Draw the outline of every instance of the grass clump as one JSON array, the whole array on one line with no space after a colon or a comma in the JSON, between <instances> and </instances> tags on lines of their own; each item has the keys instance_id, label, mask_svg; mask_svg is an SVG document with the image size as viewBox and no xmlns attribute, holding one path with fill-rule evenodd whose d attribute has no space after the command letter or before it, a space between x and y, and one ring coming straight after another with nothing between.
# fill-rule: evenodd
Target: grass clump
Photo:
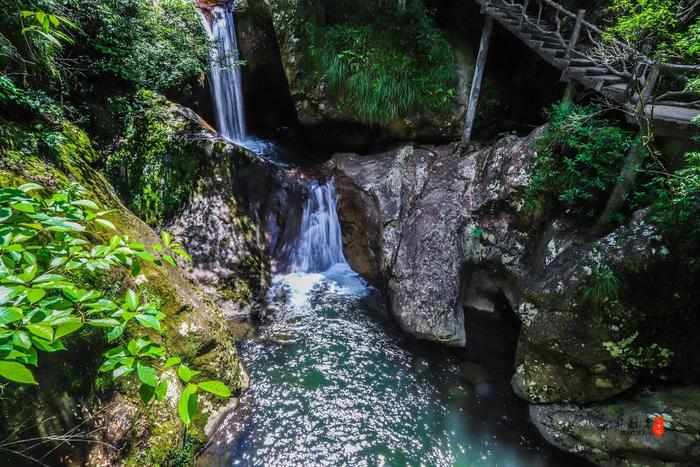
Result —
<instances>
[{"instance_id":1,"label":"grass clump","mask_svg":"<svg viewBox=\"0 0 700 467\"><path fill-rule=\"evenodd\" d=\"M403 13L386 6L379 9L353 2L341 1L331 7L327 5L328 23L322 27L309 27L316 46L311 48L311 62L316 72L315 77L324 81L330 96L341 112L368 124L383 123L421 113L449 111L452 101L456 76L452 47L435 25L432 12L420 2L412 2Z\"/></svg>"}]
</instances>

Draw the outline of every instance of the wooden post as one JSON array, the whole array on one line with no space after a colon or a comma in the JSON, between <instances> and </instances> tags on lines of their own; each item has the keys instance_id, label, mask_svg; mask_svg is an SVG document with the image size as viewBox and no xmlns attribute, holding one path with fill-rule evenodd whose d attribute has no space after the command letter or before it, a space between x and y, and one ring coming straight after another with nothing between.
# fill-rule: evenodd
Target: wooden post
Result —
<instances>
[{"instance_id":1,"label":"wooden post","mask_svg":"<svg viewBox=\"0 0 700 467\"><path fill-rule=\"evenodd\" d=\"M476 113L483 75L485 67L490 40L493 29L493 21L492 17L487 15L485 21L481 36L480 45L470 92L464 132L460 142L461 148L466 148L469 144Z\"/></svg>"},{"instance_id":2,"label":"wooden post","mask_svg":"<svg viewBox=\"0 0 700 467\"><path fill-rule=\"evenodd\" d=\"M625 202L629 192L634 185L640 168L644 159L644 146L640 137L640 141L635 142L628 152L623 163L623 167L617 182L613 190L609 196L602 214L597 221L597 225L602 227L609 223Z\"/></svg>"},{"instance_id":3,"label":"wooden post","mask_svg":"<svg viewBox=\"0 0 700 467\"><path fill-rule=\"evenodd\" d=\"M527 9L529 5L529 1L531 0L525 0L523 6L522 15L521 13L519 24L519 28L522 28L524 23L525 16L527 13Z\"/></svg>"},{"instance_id":4,"label":"wooden post","mask_svg":"<svg viewBox=\"0 0 700 467\"><path fill-rule=\"evenodd\" d=\"M566 52L565 58L569 58L573 49L577 43L579 38L586 10L582 9L578 9L573 31L572 32Z\"/></svg>"},{"instance_id":5,"label":"wooden post","mask_svg":"<svg viewBox=\"0 0 700 467\"><path fill-rule=\"evenodd\" d=\"M562 104L569 104L573 102L575 96L576 90L576 85L575 81L571 80L567 84L562 100Z\"/></svg>"},{"instance_id":6,"label":"wooden post","mask_svg":"<svg viewBox=\"0 0 700 467\"><path fill-rule=\"evenodd\" d=\"M653 137L652 116L646 116L646 101L651 97L659 77L659 68L653 63L647 73L646 80L639 94L639 99L635 107L635 116L640 127L640 135L638 140L629 151L623 163L623 167L617 182L597 223L601 227L610 222L615 214L623 205L630 191L634 186L640 168L643 162L646 143Z\"/></svg>"}]
</instances>

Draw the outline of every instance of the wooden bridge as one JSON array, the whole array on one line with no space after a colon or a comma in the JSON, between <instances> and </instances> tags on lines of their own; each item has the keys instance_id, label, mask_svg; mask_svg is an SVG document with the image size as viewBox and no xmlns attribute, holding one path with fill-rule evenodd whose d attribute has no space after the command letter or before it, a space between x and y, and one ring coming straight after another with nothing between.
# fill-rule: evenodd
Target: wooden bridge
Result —
<instances>
[{"instance_id":1,"label":"wooden bridge","mask_svg":"<svg viewBox=\"0 0 700 467\"><path fill-rule=\"evenodd\" d=\"M461 145L466 146L470 138L494 19L550 64L562 71L561 80L568 83L565 99L571 99L578 84L599 94L603 100L624 111L630 122L639 124L641 119L649 121L655 134L674 136L685 136L698 131L691 122L700 115L700 94L686 90L685 85L690 78L700 76L700 65L694 66L666 63L662 60L653 60L624 43L606 38L604 31L585 19L585 9L572 12L551 0L476 0L486 18L481 40L467 113L467 124Z\"/></svg>"}]
</instances>

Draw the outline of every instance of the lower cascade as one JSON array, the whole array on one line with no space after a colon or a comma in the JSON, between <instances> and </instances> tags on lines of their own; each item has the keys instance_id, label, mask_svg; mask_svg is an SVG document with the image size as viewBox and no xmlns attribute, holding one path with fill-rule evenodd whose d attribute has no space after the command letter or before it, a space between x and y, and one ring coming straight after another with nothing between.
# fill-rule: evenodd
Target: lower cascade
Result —
<instances>
[{"instance_id":1,"label":"lower cascade","mask_svg":"<svg viewBox=\"0 0 700 467\"><path fill-rule=\"evenodd\" d=\"M291 201L285 212L290 218L278 238L276 269L255 338L241 342L238 346L251 378L251 388L241 397L240 406L225 419L215 437L200 458L201 465L435 465L561 465L568 457L548 448L527 420L527 405L513 394L509 384L511 348L491 336L470 336L477 345L473 358L486 362L483 367L465 359L464 353L408 337L390 315L380 292L368 284L348 266L343 251L334 180L311 180L307 184L300 210Z\"/></svg>"},{"instance_id":2,"label":"lower cascade","mask_svg":"<svg viewBox=\"0 0 700 467\"><path fill-rule=\"evenodd\" d=\"M327 271L331 266L338 264L347 264L343 254L341 228L336 209L337 204L334 183L332 179L324 183L313 181L310 187L307 199L303 209L301 224L301 230L297 242L292 246L289 263L286 268L291 272L311 273Z\"/></svg>"}]
</instances>

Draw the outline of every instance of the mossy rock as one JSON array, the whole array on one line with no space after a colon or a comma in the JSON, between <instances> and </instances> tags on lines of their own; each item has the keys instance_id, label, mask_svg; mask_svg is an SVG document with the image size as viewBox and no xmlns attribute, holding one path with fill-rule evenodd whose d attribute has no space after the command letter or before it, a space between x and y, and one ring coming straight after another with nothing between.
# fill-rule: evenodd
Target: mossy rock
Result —
<instances>
[{"instance_id":1,"label":"mossy rock","mask_svg":"<svg viewBox=\"0 0 700 467\"><path fill-rule=\"evenodd\" d=\"M228 400L200 393L200 405L206 410L192 421L188 435L177 414L176 402L180 389L179 379L173 378L166 400L145 405L139 400L138 389L133 381L126 380L114 386L105 383L97 373L105 342L95 336L69 343L68 353L58 353L42 359L42 367L51 357L54 377L62 384L6 390L0 410L9 427L14 419L38 420L37 434L57 435L73 428L81 417L89 420L86 425L103 428L96 437L104 444L95 443L84 449L72 449L65 454L79 464L172 465L169 460L191 458L198 444L190 441L204 438L204 428L210 415L227 406ZM11 122L0 118L0 186L14 186L27 182L37 182L54 191L73 183L80 184L85 190L85 196L114 211L109 217L118 231L141 243L152 245L160 241L157 234L124 206L108 181L91 167L99 158L87 135L73 124L66 122L46 127L35 124ZM236 394L240 391L240 364L235 344L220 310L178 267L144 264L138 280L142 288L160 301L162 311L167 314L164 333L149 336L166 346L171 354L179 354L191 368L202 372L196 380L221 380ZM115 270L115 276L110 278L116 290L137 285L126 271ZM90 233L103 241L113 235L106 230ZM55 419L56 423L40 423L45 419ZM40 367L37 373L40 379L45 370ZM196 327L197 332L182 332ZM66 413L74 414L70 417L60 416Z\"/></svg>"}]
</instances>

